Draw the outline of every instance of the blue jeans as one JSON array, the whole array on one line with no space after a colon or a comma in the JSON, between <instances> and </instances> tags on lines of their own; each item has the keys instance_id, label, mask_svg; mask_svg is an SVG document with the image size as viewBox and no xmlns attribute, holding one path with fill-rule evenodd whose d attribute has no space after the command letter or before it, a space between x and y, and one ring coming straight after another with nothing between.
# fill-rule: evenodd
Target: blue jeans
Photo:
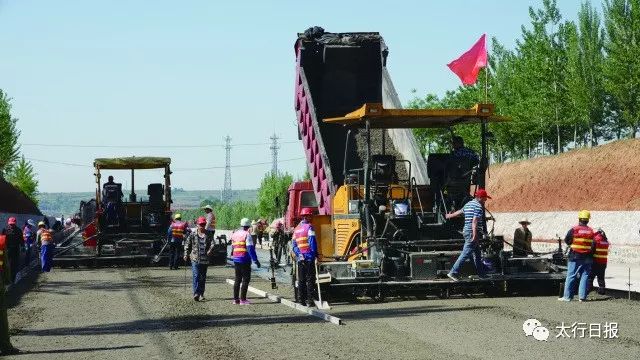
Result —
<instances>
[{"instance_id":1,"label":"blue jeans","mask_svg":"<svg viewBox=\"0 0 640 360\"><path fill-rule=\"evenodd\" d=\"M206 264L201 264L192 262L193 286L193 295L204 295L206 278L207 271L208 265Z\"/></svg>"},{"instance_id":2,"label":"blue jeans","mask_svg":"<svg viewBox=\"0 0 640 360\"><path fill-rule=\"evenodd\" d=\"M478 241L471 241L471 234L464 233L465 243L462 252L459 256L457 260L454 264L449 273L453 275L458 275L460 269L464 263L467 259L473 257L474 264L478 275L482 277L486 275L484 264L482 263L481 252L480 247Z\"/></svg>"},{"instance_id":3,"label":"blue jeans","mask_svg":"<svg viewBox=\"0 0 640 360\"><path fill-rule=\"evenodd\" d=\"M50 244L46 245L42 245L40 251L41 266L42 272L50 272L52 265L53 261L52 260L53 256L54 246L53 244Z\"/></svg>"},{"instance_id":4,"label":"blue jeans","mask_svg":"<svg viewBox=\"0 0 640 360\"><path fill-rule=\"evenodd\" d=\"M580 278L580 280L578 291L579 299L583 300L586 299L587 295L588 278L592 265L592 259L588 258L576 258L568 262L567 273L563 297L567 299L573 299L573 294L572 289L574 289L577 279Z\"/></svg>"}]
</instances>

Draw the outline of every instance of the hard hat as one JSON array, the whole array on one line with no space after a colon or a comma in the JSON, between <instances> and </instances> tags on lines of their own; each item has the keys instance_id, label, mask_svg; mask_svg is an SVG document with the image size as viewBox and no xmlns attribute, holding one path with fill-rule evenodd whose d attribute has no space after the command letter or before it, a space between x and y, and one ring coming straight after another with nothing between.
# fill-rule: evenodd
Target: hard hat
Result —
<instances>
[{"instance_id":1,"label":"hard hat","mask_svg":"<svg viewBox=\"0 0 640 360\"><path fill-rule=\"evenodd\" d=\"M521 224L526 223L528 225L532 223L528 220L529 219L525 217L523 218L518 222Z\"/></svg>"},{"instance_id":2,"label":"hard hat","mask_svg":"<svg viewBox=\"0 0 640 360\"><path fill-rule=\"evenodd\" d=\"M209 205L207 205L203 207L203 209L207 210L206 209L213 211L213 208Z\"/></svg>"},{"instance_id":3,"label":"hard hat","mask_svg":"<svg viewBox=\"0 0 640 360\"><path fill-rule=\"evenodd\" d=\"M41 220L38 224L38 227L42 226L46 226L46 224L42 221Z\"/></svg>"},{"instance_id":4,"label":"hard hat","mask_svg":"<svg viewBox=\"0 0 640 360\"><path fill-rule=\"evenodd\" d=\"M245 227L251 226L251 221L247 218L242 218L240 222L240 226Z\"/></svg>"},{"instance_id":5,"label":"hard hat","mask_svg":"<svg viewBox=\"0 0 640 360\"><path fill-rule=\"evenodd\" d=\"M301 209L300 216L309 216L314 214L314 210L312 208L306 207Z\"/></svg>"},{"instance_id":6,"label":"hard hat","mask_svg":"<svg viewBox=\"0 0 640 360\"><path fill-rule=\"evenodd\" d=\"M180 213L176 213L174 216L174 220L179 220L181 219L181 215Z\"/></svg>"},{"instance_id":7,"label":"hard hat","mask_svg":"<svg viewBox=\"0 0 640 360\"><path fill-rule=\"evenodd\" d=\"M28 219L27 222L28 225L32 226L36 226L36 224L34 220L32 219Z\"/></svg>"},{"instance_id":8,"label":"hard hat","mask_svg":"<svg viewBox=\"0 0 640 360\"><path fill-rule=\"evenodd\" d=\"M8 220L8 225L15 225L17 222L16 218L14 217L9 217Z\"/></svg>"},{"instance_id":9,"label":"hard hat","mask_svg":"<svg viewBox=\"0 0 640 360\"><path fill-rule=\"evenodd\" d=\"M590 218L590 212L587 210L581 210L578 214L578 218L580 219L584 219L589 220Z\"/></svg>"},{"instance_id":10,"label":"hard hat","mask_svg":"<svg viewBox=\"0 0 640 360\"><path fill-rule=\"evenodd\" d=\"M478 188L476 192L475 193L475 197L480 198L484 198L491 199L491 195L490 197L487 192L484 188Z\"/></svg>"},{"instance_id":11,"label":"hard hat","mask_svg":"<svg viewBox=\"0 0 640 360\"><path fill-rule=\"evenodd\" d=\"M205 217L201 216L199 217L198 218L196 222L198 226L199 225L206 224L206 222L207 222Z\"/></svg>"}]
</instances>

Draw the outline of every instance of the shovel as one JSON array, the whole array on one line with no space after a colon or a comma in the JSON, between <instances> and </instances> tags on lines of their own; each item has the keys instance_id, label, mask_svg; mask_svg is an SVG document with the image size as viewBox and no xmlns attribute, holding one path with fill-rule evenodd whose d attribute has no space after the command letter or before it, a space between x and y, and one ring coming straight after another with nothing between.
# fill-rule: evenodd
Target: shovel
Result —
<instances>
[{"instance_id":1,"label":"shovel","mask_svg":"<svg viewBox=\"0 0 640 360\"><path fill-rule=\"evenodd\" d=\"M169 243L169 241L167 241L161 249L159 253L157 255L156 254L152 260L153 263L158 263L160 260L160 256L163 252Z\"/></svg>"},{"instance_id":2,"label":"shovel","mask_svg":"<svg viewBox=\"0 0 640 360\"><path fill-rule=\"evenodd\" d=\"M320 274L319 272L318 261L316 257L315 262L316 276L316 280L318 295L319 300L313 300L317 308L323 310L330 310L330 306L326 301L322 301L321 294L320 283L330 283L332 280L330 273L324 273Z\"/></svg>"}]
</instances>

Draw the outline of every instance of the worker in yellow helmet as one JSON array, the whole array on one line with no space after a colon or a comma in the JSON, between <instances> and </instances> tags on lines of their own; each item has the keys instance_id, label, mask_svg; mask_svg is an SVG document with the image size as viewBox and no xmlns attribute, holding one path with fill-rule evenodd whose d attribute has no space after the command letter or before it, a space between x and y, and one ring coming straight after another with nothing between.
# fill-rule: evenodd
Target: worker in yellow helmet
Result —
<instances>
[{"instance_id":1,"label":"worker in yellow helmet","mask_svg":"<svg viewBox=\"0 0 640 360\"><path fill-rule=\"evenodd\" d=\"M580 282L578 292L580 302L586 301L588 282L588 277L590 273L593 261L593 255L595 250L594 231L588 224L590 220L590 212L586 210L581 210L578 215L579 223L571 228L565 237L565 242L570 248L564 292L564 296L558 299L560 301L570 301L573 297L573 289L579 276Z\"/></svg>"},{"instance_id":2,"label":"worker in yellow helmet","mask_svg":"<svg viewBox=\"0 0 640 360\"><path fill-rule=\"evenodd\" d=\"M167 234L170 248L169 259L169 265L170 269L179 269L179 264L180 254L182 253L185 236L189 234L190 230L186 222L183 222L181 218L181 214L177 213L174 216L174 220L170 226L169 226Z\"/></svg>"}]
</instances>

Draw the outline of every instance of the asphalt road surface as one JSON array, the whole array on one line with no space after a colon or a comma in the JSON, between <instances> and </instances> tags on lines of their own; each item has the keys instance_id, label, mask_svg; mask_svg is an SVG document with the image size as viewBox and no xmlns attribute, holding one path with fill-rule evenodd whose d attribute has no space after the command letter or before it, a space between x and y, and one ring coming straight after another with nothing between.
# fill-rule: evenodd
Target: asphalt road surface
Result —
<instances>
[{"instance_id":1,"label":"asphalt road surface","mask_svg":"<svg viewBox=\"0 0 640 360\"><path fill-rule=\"evenodd\" d=\"M392 299L384 303L362 302L354 304L334 304L329 313L342 318L346 324L340 326L334 325L265 299L251 297L252 306L231 305L232 288L224 282L234 272L228 267L209 267L205 302L195 302L191 297L191 271L157 268L54 269L52 273L41 275L33 286L9 312L13 343L24 352L20 355L5 357L11 359L305 359L556 359L572 358L593 359L640 359L640 303L621 300L599 298L585 303L557 301L555 297L473 298L414 300ZM542 327L549 329L547 342L524 334L523 323L532 317L542 323L535 335L544 338ZM267 281L256 276L252 285L271 292ZM290 295L290 288L281 284L278 292ZM563 322L567 332L557 338Z\"/></svg>"}]
</instances>

